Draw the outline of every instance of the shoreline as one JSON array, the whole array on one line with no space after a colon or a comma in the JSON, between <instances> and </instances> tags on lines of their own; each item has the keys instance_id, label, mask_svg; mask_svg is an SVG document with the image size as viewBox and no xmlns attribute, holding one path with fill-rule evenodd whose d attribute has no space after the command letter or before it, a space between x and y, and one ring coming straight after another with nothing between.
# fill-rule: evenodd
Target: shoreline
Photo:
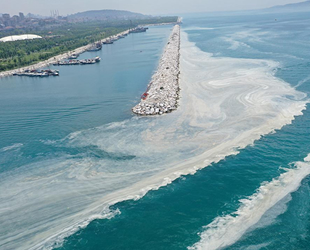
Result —
<instances>
[{"instance_id":1,"label":"shoreline","mask_svg":"<svg viewBox=\"0 0 310 250\"><path fill-rule=\"evenodd\" d=\"M71 54L81 54L87 51L92 45L93 44L87 44L87 45L80 47L70 51L68 51L59 55L55 56L44 61L39 62L32 65L26 66L19 68L3 72L0 72L0 78L10 76L21 71L22 71L26 70L30 68L33 69L37 69L48 66L61 60L67 59L70 55ZM96 43L103 42L111 38L111 37L120 35L127 34L129 33L129 29L124 31L95 42Z\"/></svg>"},{"instance_id":2,"label":"shoreline","mask_svg":"<svg viewBox=\"0 0 310 250\"><path fill-rule=\"evenodd\" d=\"M0 72L0 79L4 77L12 76L14 74L29 69L41 69L39 68L45 67L57 62L58 61L66 59L71 55L69 54L81 54L85 52L91 47L93 43L80 47L79 47L75 49L58 55L43 61L38 62L34 64L15 69L9 70L8 71ZM112 37L127 34L129 34L130 29L128 29L124 31L97 41L94 43L101 43L106 41L112 38ZM145 25L143 26L157 26L164 25L175 24L175 22L173 23L165 23ZM177 21L181 20L179 17Z\"/></svg>"},{"instance_id":3,"label":"shoreline","mask_svg":"<svg viewBox=\"0 0 310 250\"><path fill-rule=\"evenodd\" d=\"M150 82L148 85L146 92L142 95L140 103L132 108L132 112L138 115L146 116L149 115L161 115L165 113L169 113L177 109L178 105L179 93L179 76L180 72L179 68L180 60L180 27L177 23L173 29L169 38L168 42L166 46L163 54L160 60L159 65Z\"/></svg>"},{"instance_id":4,"label":"shoreline","mask_svg":"<svg viewBox=\"0 0 310 250\"><path fill-rule=\"evenodd\" d=\"M224 153L230 154L234 154L240 149L238 145L246 147L247 143L256 138L259 138L261 129L259 128L248 131L243 131L242 135L235 140L233 140L234 138L228 138L232 141L229 143L212 146L212 140L205 140L204 133L201 133L201 127L199 127L199 120L204 113L200 112L194 113L192 107L199 103L190 101L197 98L196 93L200 93L199 89L194 92L192 90L197 88L197 86L203 86L199 80L194 86L192 81L188 80L192 78L187 78L190 74L194 75L198 71L193 71L187 66L190 65L185 57L187 55L194 55L193 57L197 59L201 63L199 56L193 53L188 53L182 50L181 53L182 58L180 66L182 73L180 80L180 86L182 89L181 96L180 109L168 116L164 116L159 119L131 119L126 123L122 120L116 120L106 126L110 134L103 134L99 135L95 132L92 137L87 137L83 131L75 131L66 136L66 138L70 138L70 141L66 142L66 145L77 140L79 141L83 140L86 144L85 146L100 146L100 144L96 143L98 137L105 145L109 140L111 144L104 148L103 150L107 148L112 152L122 152L122 147L126 150L124 155L133 155L132 152L138 152L139 148L141 151L151 144L156 143L164 147L166 141L170 142L172 137L178 142L188 144L192 142L190 139L194 136L199 138L195 143L204 144L208 144L212 147L205 155L198 154L199 158L189 157L185 157L177 161L173 159L167 163L171 162L172 170L169 165L165 167L166 171L155 175L155 177L151 176L146 179L141 178L137 175L142 172L136 172L136 167L133 171L129 178L136 176L140 179L138 183L125 189L125 188L115 192L115 193L104 195L100 197L101 200L96 201L96 206L93 211L91 211L92 207L90 201L87 207L76 216L80 220L73 224L75 218L74 215L70 216L64 213L67 217L67 228L63 229L59 234L54 236L54 238L50 237L52 246L57 242L58 245L66 234L68 236L84 227L86 227L89 222L97 218L108 218L119 211L116 206L110 209L116 209L111 211L111 216L109 213L110 211L102 209L103 204L108 207L124 200L122 199L131 199L136 200L142 197L150 190L157 190L161 186L169 185L175 179L187 174L194 174L200 167L202 168L207 167L211 160L218 161L225 158ZM86 187L97 178L102 182L103 177L98 174L102 172L91 172L87 176L80 166L75 163L73 171L70 171L71 175L69 180L79 181L80 180L79 176L86 177L89 176L93 177L94 179L87 180ZM272 127L281 126L277 122L278 118L283 122L285 122L284 118L287 118L289 122L289 117L284 116L283 113L279 113L279 117L273 121L266 123L266 126L261 128L267 133ZM44 175L35 174L33 179L27 179L23 176L23 180L27 180L31 183L41 179L44 185L52 180L53 175L48 175L48 177L44 179ZM123 141L118 140L126 135L126 133L117 134L124 128L128 128L124 131L132 134L132 136ZM218 110L209 105L211 109L204 109L204 105L200 108L206 113L212 111L218 114ZM134 124L135 121L140 121L141 124L145 124L145 122L151 121L146 128L148 130L144 130L145 126L141 127L137 127L137 124ZM147 150L144 154L137 154L140 159L146 154L149 155L155 153L156 151ZM137 143L134 145L142 145L138 148L135 146L129 149L128 143L131 140ZM141 134L143 139L142 142L145 140L150 144L138 142L139 138L140 132L145 132ZM192 132L190 136L186 135L188 128L193 129L197 128L197 130ZM120 147L117 147L116 149L108 147L115 144L115 141L119 142ZM153 163L147 157L144 165L151 164ZM191 126L182 130L182 124L188 124ZM86 170L92 169L90 168L99 162L95 161L94 165L88 165ZM185 39L182 39L182 47L188 48L186 43L184 46ZM207 96L200 97L207 101L211 99ZM43 223L45 228L54 228L47 224ZM28 174L31 171L27 165L25 168ZM122 163L122 165L129 165L127 160ZM211 89L204 89L205 92L209 92ZM80 133L82 137L74 137ZM57 186L61 184L57 182L53 185ZM33 186L37 189L41 188L37 185ZM66 210L70 211L64 204L63 206ZM153 134L150 138L146 133ZM172 133L177 137L168 136ZM155 158L154 164L159 165ZM226 86L221 86L226 92ZM254 139L249 138L249 135L254 136ZM76 168L82 174L78 175ZM160 138L154 142L153 143L154 138ZM132 127L127 127L128 124L132 124ZM163 127L155 127L160 124ZM137 168L145 170L141 164L141 168ZM71 207L75 203L69 203ZM85 214L89 216L85 220ZM38 239L40 235L36 235L36 239ZM253 95L250 88L248 91ZM59 180L58 175L56 175L57 181ZM79 185L84 192L83 186ZM242 92L245 97L247 93ZM193 113L195 117L189 116ZM230 129L232 123L228 124ZM102 130L100 127L99 131L101 134ZM57 169L62 175L64 173ZM169 156L170 152L168 150L167 155ZM48 234L41 234L45 237ZM235 98L234 100L240 101L239 99ZM160 123L155 123L155 121L160 121ZM131 131L134 127L136 131ZM76 189L73 193L78 193ZM13 212L9 211L9 212L15 216ZM251 98L248 103L252 104L251 102ZM164 154L160 157L165 158ZM64 168L68 169L67 164ZM48 213L41 209L45 214ZM221 70L218 75L221 76ZM184 150L179 152L183 154ZM123 166L127 169L129 166ZM26 189L28 184L25 183ZM187 67L187 71L183 70ZM214 80L218 80L218 78L214 78ZM188 109L183 112L186 107ZM109 128L113 128L112 132ZM168 145L172 145L173 141ZM120 173L124 175L124 171ZM93 186L95 186L95 182L93 182ZM94 193L93 189L90 193ZM54 213L57 215L62 213ZM183 117L179 118L181 114ZM43 172L47 170L44 168ZM198 53L202 53L200 50ZM209 67L203 67L204 69ZM233 137L233 133L230 134ZM139 166L138 164L133 166ZM110 176L106 177L110 179ZM36 249L34 247L30 249ZM73 179L75 176L76 180ZM50 206L47 202L48 207ZM164 153L164 148L162 150ZM82 200L83 198L78 199ZM208 103L212 103L212 101ZM167 119L169 118L167 123Z\"/></svg>"}]
</instances>

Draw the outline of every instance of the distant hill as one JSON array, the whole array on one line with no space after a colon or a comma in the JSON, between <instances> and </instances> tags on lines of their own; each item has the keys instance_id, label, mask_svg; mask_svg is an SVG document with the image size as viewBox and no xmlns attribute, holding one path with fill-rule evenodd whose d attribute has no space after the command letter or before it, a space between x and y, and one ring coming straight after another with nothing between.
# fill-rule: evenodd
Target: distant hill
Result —
<instances>
[{"instance_id":1,"label":"distant hill","mask_svg":"<svg viewBox=\"0 0 310 250\"><path fill-rule=\"evenodd\" d=\"M147 19L151 17L151 16L144 15L139 13L129 12L131 11L113 10L93 10L89 11L81 12L75 14L69 15L68 18L70 20L103 20L120 19L124 20L129 19Z\"/></svg>"},{"instance_id":2,"label":"distant hill","mask_svg":"<svg viewBox=\"0 0 310 250\"><path fill-rule=\"evenodd\" d=\"M310 11L310 0L307 1L298 3L297 3L282 5L276 6L266 9L264 9L264 11L269 12L306 12Z\"/></svg>"}]
</instances>

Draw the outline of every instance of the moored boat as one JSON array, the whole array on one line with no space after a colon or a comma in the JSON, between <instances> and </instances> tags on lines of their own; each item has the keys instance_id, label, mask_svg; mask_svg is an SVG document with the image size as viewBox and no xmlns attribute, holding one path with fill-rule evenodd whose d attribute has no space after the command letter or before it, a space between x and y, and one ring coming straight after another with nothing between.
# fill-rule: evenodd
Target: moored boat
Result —
<instances>
[{"instance_id":1,"label":"moored boat","mask_svg":"<svg viewBox=\"0 0 310 250\"><path fill-rule=\"evenodd\" d=\"M97 44L93 44L87 51L91 52L94 51L98 51L102 49L102 44L100 43L95 43Z\"/></svg>"},{"instance_id":2,"label":"moored boat","mask_svg":"<svg viewBox=\"0 0 310 250\"><path fill-rule=\"evenodd\" d=\"M101 59L98 55L97 57L90 59L75 60L59 61L53 64L55 66L72 65L79 65L92 64L100 62Z\"/></svg>"},{"instance_id":3,"label":"moored boat","mask_svg":"<svg viewBox=\"0 0 310 250\"><path fill-rule=\"evenodd\" d=\"M72 54L67 58L70 59L77 59L79 55L74 53Z\"/></svg>"},{"instance_id":4,"label":"moored boat","mask_svg":"<svg viewBox=\"0 0 310 250\"><path fill-rule=\"evenodd\" d=\"M134 28L130 30L129 29L129 33L138 33L147 32L145 31L149 28L145 27L138 27Z\"/></svg>"},{"instance_id":5,"label":"moored boat","mask_svg":"<svg viewBox=\"0 0 310 250\"><path fill-rule=\"evenodd\" d=\"M55 76L59 76L59 72L58 70L44 69L42 70L26 70L18 73L14 73L14 75L19 76L37 77L42 77Z\"/></svg>"},{"instance_id":6,"label":"moored boat","mask_svg":"<svg viewBox=\"0 0 310 250\"><path fill-rule=\"evenodd\" d=\"M113 44L113 41L110 39L105 40L107 41L102 42L102 44Z\"/></svg>"}]
</instances>

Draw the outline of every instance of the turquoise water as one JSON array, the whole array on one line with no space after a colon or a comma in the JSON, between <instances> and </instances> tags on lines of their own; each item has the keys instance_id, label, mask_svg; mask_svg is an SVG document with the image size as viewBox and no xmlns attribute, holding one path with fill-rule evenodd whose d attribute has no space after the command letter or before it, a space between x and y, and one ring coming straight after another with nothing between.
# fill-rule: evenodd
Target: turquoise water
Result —
<instances>
[{"instance_id":1,"label":"turquoise water","mask_svg":"<svg viewBox=\"0 0 310 250\"><path fill-rule=\"evenodd\" d=\"M3 181L0 194L0 200L5 202L0 209L2 221L6 226L0 237L0 247L4 249L27 249L24 244L38 248L42 247L41 242L54 235L50 244L46 243L43 248L52 246L56 249L188 249L308 249L310 244L309 161L305 158L310 152L310 112L306 108L300 116L299 109L291 109L298 115L293 121L272 133L272 128L251 146L251 140L232 144L232 148L241 148L238 155L227 146L227 157L223 160L226 152L218 151L216 158L217 163L211 163L208 167L188 175L184 168L176 168L182 175L167 186L168 180L147 193L154 177L162 171L166 172L175 165L190 162L204 152L228 142L221 137L227 133L229 138L248 138L234 131L247 130L275 117L274 109L279 112L289 109L290 105L308 99L299 92L309 95L310 71L309 18L307 14L294 14L221 16L203 14L184 16L183 32L184 55L181 74L183 80L180 110L164 117L139 119L132 116L130 109L138 100L153 72L169 35L171 27L158 27L149 29L147 33L130 36L111 46L105 46L100 55L102 63L92 66L62 67L60 78L34 79L13 77L0 80L0 127L1 131L0 152L0 177ZM202 110L195 112L191 107L192 95L206 103L205 109L211 106L215 114L239 107L235 100L252 104L229 120L229 114L204 118ZM269 87L269 91L254 88L259 94L257 99L271 95L272 106L265 106L264 102L259 102L264 108L259 113L255 100L248 97L257 93L245 91L247 83ZM220 83L233 82L233 90L228 86L220 92L209 87L205 95L202 88L195 91L204 78ZM127 192L133 184L141 183L142 194ZM261 59L280 63L265 70L265 66L261 66ZM129 200L116 203L107 210L106 199L113 205L114 197L122 197ZM25 205L6 196L5 192L22 197ZM213 105L212 97L209 92L216 94L215 98L224 100ZM18 226L29 231L18 236ZM229 72L236 72L240 74L234 79ZM120 190L126 195L110 195ZM95 53L85 53L82 57L90 57ZM295 88L283 87L284 82ZM192 71L185 71L185 66L190 66ZM253 110L257 110L257 116L252 116ZM266 81L259 82L267 74ZM227 99L225 93L232 93ZM187 33L189 42L184 40ZM202 52L213 53L207 56ZM252 61L243 61L244 57ZM277 89L282 95L276 95Z\"/></svg>"},{"instance_id":2,"label":"turquoise water","mask_svg":"<svg viewBox=\"0 0 310 250\"><path fill-rule=\"evenodd\" d=\"M52 149L43 144L41 140L55 140L60 139L73 132L94 127L112 122L119 121L132 117L131 108L139 99L141 92L145 91L145 85L150 79L170 32L171 27L152 28L146 34L136 34L123 39L112 45L105 45L102 51L96 52L88 52L81 55L79 59L92 58L98 55L103 59L99 64L90 66L60 67L52 67L60 70L61 77L38 78L10 77L0 80L1 84L0 99L0 129L1 135L0 148L4 148L9 146L23 144L22 148L16 152L0 151L0 172L17 167L42 157L42 154L53 154L62 153L62 150ZM14 161L8 159L15 156Z\"/></svg>"}]
</instances>

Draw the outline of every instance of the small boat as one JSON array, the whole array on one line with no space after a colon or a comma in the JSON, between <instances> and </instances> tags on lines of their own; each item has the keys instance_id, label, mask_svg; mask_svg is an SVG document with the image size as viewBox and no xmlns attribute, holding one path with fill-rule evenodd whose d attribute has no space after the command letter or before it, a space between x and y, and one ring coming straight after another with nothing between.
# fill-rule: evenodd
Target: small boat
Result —
<instances>
[{"instance_id":1,"label":"small boat","mask_svg":"<svg viewBox=\"0 0 310 250\"><path fill-rule=\"evenodd\" d=\"M38 77L42 77L55 76L59 76L59 71L57 70L44 69L42 70L26 70L22 72L13 74L19 76Z\"/></svg>"},{"instance_id":2,"label":"small boat","mask_svg":"<svg viewBox=\"0 0 310 250\"><path fill-rule=\"evenodd\" d=\"M128 33L136 33L147 32L145 31L149 28L145 27L137 27L128 31L130 32Z\"/></svg>"},{"instance_id":3,"label":"small boat","mask_svg":"<svg viewBox=\"0 0 310 250\"><path fill-rule=\"evenodd\" d=\"M69 59L77 59L79 55L74 53L75 54L71 54L68 58Z\"/></svg>"},{"instance_id":4,"label":"small boat","mask_svg":"<svg viewBox=\"0 0 310 250\"><path fill-rule=\"evenodd\" d=\"M55 63L52 64L55 66L70 65L79 65L80 63L80 61L75 59L71 59L73 60L61 61L59 61Z\"/></svg>"},{"instance_id":5,"label":"small boat","mask_svg":"<svg viewBox=\"0 0 310 250\"><path fill-rule=\"evenodd\" d=\"M113 42L118 40L120 39L116 36L114 36L110 38L110 42L111 41Z\"/></svg>"},{"instance_id":6,"label":"small boat","mask_svg":"<svg viewBox=\"0 0 310 250\"><path fill-rule=\"evenodd\" d=\"M98 51L102 49L102 47L101 43L95 43L97 44L93 44L87 51L91 52L94 51Z\"/></svg>"},{"instance_id":7,"label":"small boat","mask_svg":"<svg viewBox=\"0 0 310 250\"><path fill-rule=\"evenodd\" d=\"M53 64L54 66L71 65L79 65L92 64L100 62L101 59L98 55L97 57L90 59L76 60L76 59L64 61L59 61ZM54 73L57 74L57 72Z\"/></svg>"},{"instance_id":8,"label":"small boat","mask_svg":"<svg viewBox=\"0 0 310 250\"><path fill-rule=\"evenodd\" d=\"M95 60L91 59L84 59L86 60L81 60L80 63L83 64L92 64L96 63Z\"/></svg>"},{"instance_id":9,"label":"small boat","mask_svg":"<svg viewBox=\"0 0 310 250\"><path fill-rule=\"evenodd\" d=\"M114 42L109 39L105 41L101 44L114 44L112 43Z\"/></svg>"},{"instance_id":10,"label":"small boat","mask_svg":"<svg viewBox=\"0 0 310 250\"><path fill-rule=\"evenodd\" d=\"M90 59L80 60L80 63L85 65L86 64L94 64L100 62L101 58L98 56L92 59Z\"/></svg>"},{"instance_id":11,"label":"small boat","mask_svg":"<svg viewBox=\"0 0 310 250\"><path fill-rule=\"evenodd\" d=\"M41 72L45 72L46 73L50 76L59 76L59 70L55 70L47 69L45 70L41 70Z\"/></svg>"},{"instance_id":12,"label":"small boat","mask_svg":"<svg viewBox=\"0 0 310 250\"><path fill-rule=\"evenodd\" d=\"M146 99L149 94L145 92L145 93L142 94L141 99L146 100Z\"/></svg>"}]
</instances>

